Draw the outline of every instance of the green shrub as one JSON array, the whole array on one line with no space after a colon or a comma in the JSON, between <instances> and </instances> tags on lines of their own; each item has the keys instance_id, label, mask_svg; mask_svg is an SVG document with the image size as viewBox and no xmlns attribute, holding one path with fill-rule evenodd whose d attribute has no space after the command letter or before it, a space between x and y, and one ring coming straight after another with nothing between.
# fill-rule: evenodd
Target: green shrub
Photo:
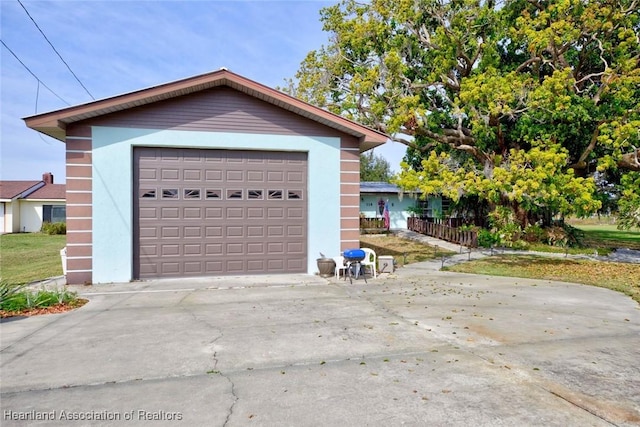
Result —
<instances>
[{"instance_id":1,"label":"green shrub","mask_svg":"<svg viewBox=\"0 0 640 427\"><path fill-rule=\"evenodd\" d=\"M498 243L499 239L497 235L488 230L484 229L480 229L478 232L478 246L483 247L491 247L495 244Z\"/></svg>"},{"instance_id":2,"label":"green shrub","mask_svg":"<svg viewBox=\"0 0 640 427\"><path fill-rule=\"evenodd\" d=\"M41 232L50 235L66 235L66 222L57 222L53 223L49 222L43 222L41 229Z\"/></svg>"},{"instance_id":3,"label":"green shrub","mask_svg":"<svg viewBox=\"0 0 640 427\"><path fill-rule=\"evenodd\" d=\"M28 284L22 284L18 285L10 284L9 282L2 280L0 283L0 306L7 300L15 296L21 292Z\"/></svg>"},{"instance_id":4,"label":"green shrub","mask_svg":"<svg viewBox=\"0 0 640 427\"><path fill-rule=\"evenodd\" d=\"M546 229L546 237L545 239L548 244L552 246L562 246L577 247L582 246L582 242L584 237L584 232L577 228L571 226L565 223L563 226L556 226Z\"/></svg>"},{"instance_id":5,"label":"green shrub","mask_svg":"<svg viewBox=\"0 0 640 427\"><path fill-rule=\"evenodd\" d=\"M530 243L535 243L544 241L546 237L546 232L542 227L537 224L531 224L526 226L523 232L523 240Z\"/></svg>"},{"instance_id":6,"label":"green shrub","mask_svg":"<svg viewBox=\"0 0 640 427\"><path fill-rule=\"evenodd\" d=\"M59 304L67 304L77 302L77 293L64 289L45 289L35 290L25 289L24 285L14 286L2 283L1 288L4 292L5 287L12 289L4 294L0 302L0 310L9 311L20 311L29 309L49 307Z\"/></svg>"}]
</instances>

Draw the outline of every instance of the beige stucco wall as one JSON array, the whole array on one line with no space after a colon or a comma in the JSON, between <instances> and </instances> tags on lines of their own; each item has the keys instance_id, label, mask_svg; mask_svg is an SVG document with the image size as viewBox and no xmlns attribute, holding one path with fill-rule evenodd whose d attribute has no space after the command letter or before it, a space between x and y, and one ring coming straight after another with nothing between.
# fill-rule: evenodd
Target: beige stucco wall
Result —
<instances>
[{"instance_id":1,"label":"beige stucco wall","mask_svg":"<svg viewBox=\"0 0 640 427\"><path fill-rule=\"evenodd\" d=\"M65 201L55 200L39 200L35 201L25 200L21 200L19 204L20 205L19 212L19 229L15 231L24 232L39 232L42 226L43 212L43 205L65 205Z\"/></svg>"}]
</instances>

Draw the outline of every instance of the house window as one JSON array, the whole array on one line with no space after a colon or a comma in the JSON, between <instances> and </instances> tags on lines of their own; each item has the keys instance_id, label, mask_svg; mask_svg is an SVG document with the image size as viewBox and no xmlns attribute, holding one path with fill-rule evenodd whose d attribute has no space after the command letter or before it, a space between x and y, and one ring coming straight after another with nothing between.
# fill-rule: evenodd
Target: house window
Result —
<instances>
[{"instance_id":1,"label":"house window","mask_svg":"<svg viewBox=\"0 0 640 427\"><path fill-rule=\"evenodd\" d=\"M66 222L66 205L43 205L43 222L49 222L53 223L58 222Z\"/></svg>"}]
</instances>

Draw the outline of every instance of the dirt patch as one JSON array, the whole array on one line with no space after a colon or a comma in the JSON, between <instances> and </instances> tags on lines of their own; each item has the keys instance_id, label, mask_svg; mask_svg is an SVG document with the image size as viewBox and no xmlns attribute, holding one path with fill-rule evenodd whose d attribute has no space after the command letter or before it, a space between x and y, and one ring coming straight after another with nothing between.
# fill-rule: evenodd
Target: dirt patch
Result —
<instances>
[{"instance_id":1,"label":"dirt patch","mask_svg":"<svg viewBox=\"0 0 640 427\"><path fill-rule=\"evenodd\" d=\"M376 252L377 256L384 255L391 255L399 266L423 261L440 257L444 254L450 253L439 248L412 240L404 239L394 235L361 235L360 240L360 246L371 248Z\"/></svg>"}]
</instances>

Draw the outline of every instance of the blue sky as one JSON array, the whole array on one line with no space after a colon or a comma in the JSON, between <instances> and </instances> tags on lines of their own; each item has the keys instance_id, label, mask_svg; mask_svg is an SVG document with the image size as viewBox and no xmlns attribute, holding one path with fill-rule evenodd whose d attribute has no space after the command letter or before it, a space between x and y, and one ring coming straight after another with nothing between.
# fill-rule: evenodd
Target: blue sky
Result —
<instances>
[{"instance_id":1,"label":"blue sky","mask_svg":"<svg viewBox=\"0 0 640 427\"><path fill-rule=\"evenodd\" d=\"M329 34L322 31L319 10L337 1L196 1L38 1L20 0L45 34L96 100L212 71L224 67L246 77L272 87L284 84L285 79L293 77L307 53L328 43ZM76 80L40 33L17 0L0 0L1 39L41 81L59 96L54 95L41 85L5 48L1 46L1 144L0 180L38 180L44 172L53 172L57 184L65 181L64 144L27 128L22 117L92 101L91 97ZM396 172L405 150L402 144L389 142L374 152L384 156Z\"/></svg>"}]
</instances>

